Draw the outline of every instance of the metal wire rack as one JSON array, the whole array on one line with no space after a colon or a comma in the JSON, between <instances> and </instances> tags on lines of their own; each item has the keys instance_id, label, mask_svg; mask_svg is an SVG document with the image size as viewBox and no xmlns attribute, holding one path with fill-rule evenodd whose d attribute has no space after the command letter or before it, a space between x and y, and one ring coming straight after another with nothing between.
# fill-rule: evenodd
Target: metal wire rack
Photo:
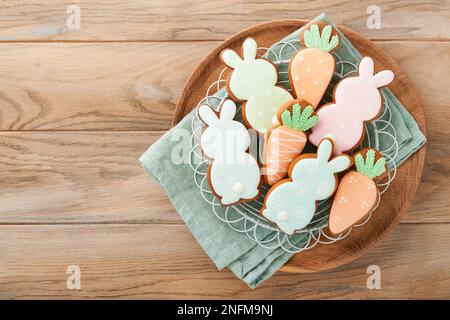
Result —
<instances>
[{"instance_id":1,"label":"metal wire rack","mask_svg":"<svg viewBox=\"0 0 450 320\"><path fill-rule=\"evenodd\" d=\"M263 203L268 187L263 184L261 198L250 202L243 202L234 206L223 207L210 189L207 180L207 169L210 161L203 158L199 143L199 139L204 125L197 116L193 116L191 125L192 133L190 141L190 165L193 171L193 178L204 200L211 205L211 213L236 232L244 233L262 247L270 249L280 248L291 253L295 253L310 249L319 243L324 244L330 244L340 240L349 235L352 229L336 236L327 234L328 216L331 203L330 199L319 202L315 215L308 226L292 235L285 234L267 220L259 213ZM378 202L364 221L354 226L359 227L367 223L375 212L381 200L383 194L388 189L396 174L396 165L394 160L398 153L397 133L391 122L392 115L391 108L382 93L384 108L383 114L376 120L366 124L365 136L360 148L373 147L379 150L387 159L389 171L387 177L377 183L379 188ZM291 91L288 76L288 65L291 59L282 59L282 57L291 57L301 48L298 40L276 42L271 48L258 48L259 56L263 56L271 60L278 67L279 79L278 84ZM224 99L228 98L225 87L226 82L224 78L227 68L225 67L221 72L217 80L210 85L205 95L198 103L197 108L202 104L206 104L216 109ZM333 53L336 59L336 69L331 82L324 96L322 102L332 101L332 94L335 84L341 79L357 71L357 67L353 62L342 60L337 54ZM240 115L240 105L236 115ZM381 137L384 145L379 145Z\"/></svg>"}]
</instances>

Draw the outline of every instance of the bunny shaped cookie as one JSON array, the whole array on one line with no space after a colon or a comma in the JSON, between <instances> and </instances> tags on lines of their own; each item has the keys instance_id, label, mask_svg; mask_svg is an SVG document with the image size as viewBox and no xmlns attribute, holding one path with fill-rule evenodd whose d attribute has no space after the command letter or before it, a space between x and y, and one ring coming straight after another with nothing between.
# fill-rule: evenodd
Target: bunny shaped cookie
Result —
<instances>
[{"instance_id":1,"label":"bunny shaped cookie","mask_svg":"<svg viewBox=\"0 0 450 320\"><path fill-rule=\"evenodd\" d=\"M236 106L234 102L230 100L225 100L221 106L219 115L210 107L206 105L201 105L198 110L198 114L201 120L208 126L204 131L200 139L200 146L207 157L213 160L208 171L208 180L211 188L215 195L219 197L222 205L230 205L242 201L247 201L255 199L259 194L259 188L261 176L259 167L254 157L246 152L250 144L250 136L247 130L243 124L237 121L233 120L236 112Z\"/></svg>"},{"instance_id":2,"label":"bunny shaped cookie","mask_svg":"<svg viewBox=\"0 0 450 320\"><path fill-rule=\"evenodd\" d=\"M303 154L293 161L289 170L289 179L282 180L276 184L271 188L266 196L262 214L269 220L277 224L280 229L287 234L292 234L296 231L306 227L311 221L316 210L316 202L328 198L335 192L337 180L336 173L343 171L350 167L351 163L351 158L346 155L339 156L330 160L333 150L333 143L329 138L325 138L320 143L316 154Z\"/></svg>"},{"instance_id":3,"label":"bunny shaped cookie","mask_svg":"<svg viewBox=\"0 0 450 320\"><path fill-rule=\"evenodd\" d=\"M224 50L221 54L221 58L226 65L234 69L227 81L227 91L233 100L245 102L242 107L243 118L247 125L263 133L274 124L277 124L277 120L276 115L279 108L282 104L293 99L292 95L285 89L276 85L278 77L276 67L269 60L261 58L256 58L257 52L257 44L255 40L251 38L247 38L243 44L243 59L234 51L230 49Z\"/></svg>"},{"instance_id":4,"label":"bunny shaped cookie","mask_svg":"<svg viewBox=\"0 0 450 320\"><path fill-rule=\"evenodd\" d=\"M335 102L330 104L325 105L318 110L319 121L314 127L309 137L310 142L317 146L324 137L328 136L332 136L335 144L334 154L337 155L343 152L351 150L358 146L364 136L364 122L369 121L375 118L381 113L382 107L382 99L378 88L385 86L393 81L394 75L392 71L386 70L380 72L374 75L374 62L370 57L366 57L361 60L359 67L359 76L345 78L338 83L335 90Z\"/></svg>"}]
</instances>

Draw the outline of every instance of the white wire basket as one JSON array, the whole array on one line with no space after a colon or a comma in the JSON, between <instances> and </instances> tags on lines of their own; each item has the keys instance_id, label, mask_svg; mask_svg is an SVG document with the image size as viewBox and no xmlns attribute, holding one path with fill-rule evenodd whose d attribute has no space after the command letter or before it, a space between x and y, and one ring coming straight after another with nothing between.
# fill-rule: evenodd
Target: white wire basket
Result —
<instances>
[{"instance_id":1,"label":"white wire basket","mask_svg":"<svg viewBox=\"0 0 450 320\"><path fill-rule=\"evenodd\" d=\"M263 217L260 213L268 187L263 184L260 198L256 200L223 207L211 190L208 183L207 172L209 161L203 157L199 142L204 125L197 116L193 117L191 125L192 133L190 141L190 165L193 171L193 178L204 200L211 205L211 213L236 232L244 233L262 247L270 249L280 248L287 252L296 253L313 248L317 244L331 244L348 236L352 230L367 223L375 212L382 198L396 174L396 165L394 160L398 153L398 146L396 130L391 121L391 108L382 92L384 107L383 114L376 120L366 124L365 136L360 148L372 147L377 149L386 158L388 165L388 175L382 180L377 182L379 191L378 201L366 219L343 233L338 235L327 234L328 219L331 202L331 198L318 202L317 210L308 226L292 235L287 235ZM279 79L278 84L291 91L288 75L288 66L290 59L284 59L280 57L292 57L300 47L300 40L291 40L285 42L281 41L268 48L258 48L259 56L263 56L271 60L278 67ZM218 106L228 97L225 87L226 83L224 75L228 68L224 67L216 81L210 85L205 95L197 104L197 109L201 104L206 104L217 110ZM336 69L332 80L322 100L325 103L333 100L332 92L336 83L343 78L357 72L357 67L353 62L342 60L337 54L333 53L336 59ZM235 120L241 121L240 105ZM380 147L380 137L384 143Z\"/></svg>"}]
</instances>

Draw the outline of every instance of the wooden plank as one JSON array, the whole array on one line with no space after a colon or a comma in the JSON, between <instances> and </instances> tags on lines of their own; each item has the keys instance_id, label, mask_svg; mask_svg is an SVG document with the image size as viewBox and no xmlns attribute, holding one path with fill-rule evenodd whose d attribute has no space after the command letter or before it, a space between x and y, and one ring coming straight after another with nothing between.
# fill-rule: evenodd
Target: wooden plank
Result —
<instances>
[{"instance_id":1,"label":"wooden plank","mask_svg":"<svg viewBox=\"0 0 450 320\"><path fill-rule=\"evenodd\" d=\"M403 42L377 42L377 45L387 52L401 67L413 84L422 102L427 123L427 127L429 139L437 143L446 143L450 137L450 131L447 124L450 119L450 111L448 107L448 101L450 101L450 93L446 88L446 83L442 80L444 76L450 72L450 43Z\"/></svg>"},{"instance_id":2,"label":"wooden plank","mask_svg":"<svg viewBox=\"0 0 450 320\"><path fill-rule=\"evenodd\" d=\"M7 223L45 223L128 222L137 223L141 222L180 221L164 193L145 172L138 162L139 157L162 133L134 132L86 133L51 132L0 133L1 170L4 176L0 181L0 201L2 205L0 211L0 221Z\"/></svg>"},{"instance_id":3,"label":"wooden plank","mask_svg":"<svg viewBox=\"0 0 450 320\"><path fill-rule=\"evenodd\" d=\"M448 221L448 195L450 191L446 186L450 168L446 165L447 161L443 161L448 155L447 147L450 136L450 130L448 124L450 120L450 110L448 106L450 96L442 77L450 72L450 44L441 45L416 42L413 43L395 43L395 50L391 43L378 43L379 46L389 52L407 74L422 100L428 131L428 147L427 163L424 170L423 181L419 187L414 204L410 209L406 219L416 221L426 221L430 215L440 220ZM414 45L417 51L413 54L409 49Z\"/></svg>"},{"instance_id":4,"label":"wooden plank","mask_svg":"<svg viewBox=\"0 0 450 320\"><path fill-rule=\"evenodd\" d=\"M247 27L277 19L312 19L325 9L335 23L343 24L374 39L449 39L450 29L448 22L450 18L450 5L449 1L431 0L426 2L418 0L387 0L376 3L381 11L381 30L367 28L367 21L371 13L367 13L368 7L374 4L371 0L358 1L351 3L345 0L287 1L277 0L253 1L247 0L211 1L191 0L175 1L153 0L121 0L109 2L76 1L81 11L80 29L66 26L71 14L66 11L73 2L50 0L43 1L33 0L12 0L1 5L2 19L0 23L0 38L5 41L96 40L106 41L119 40L222 40Z\"/></svg>"},{"instance_id":5,"label":"wooden plank","mask_svg":"<svg viewBox=\"0 0 450 320\"><path fill-rule=\"evenodd\" d=\"M161 43L144 44L5 44L0 47L0 130L154 130L167 129L170 125L173 111L183 85L195 65L199 63L201 57L214 47L215 43L168 44Z\"/></svg>"},{"instance_id":6,"label":"wooden plank","mask_svg":"<svg viewBox=\"0 0 450 320\"><path fill-rule=\"evenodd\" d=\"M73 44L3 44L0 48L0 130L164 130L169 128L176 103L186 80L195 67L218 43L214 42L206 42L191 43ZM450 43L406 42L377 42L386 52L392 55L411 79L422 99L429 125L430 137L441 142L448 141L449 135L445 122L450 118L450 112L447 106L450 96L445 80L450 70Z\"/></svg>"},{"instance_id":7,"label":"wooden plank","mask_svg":"<svg viewBox=\"0 0 450 320\"><path fill-rule=\"evenodd\" d=\"M348 265L326 272L310 274L291 274L279 272L255 290L251 290L228 270L218 271L185 227L170 225L142 225L30 226L0 226L0 245L2 252L0 263L0 299L48 298L183 298L257 299L350 298L354 299L367 298L450 298L450 257L447 244L450 240L450 224L412 225L401 224L388 238L367 254ZM381 290L367 290L366 283L368 276L366 270L369 265L378 265L381 269ZM81 268L81 290L70 290L66 288L67 268L72 264Z\"/></svg>"},{"instance_id":8,"label":"wooden plank","mask_svg":"<svg viewBox=\"0 0 450 320\"><path fill-rule=\"evenodd\" d=\"M138 157L162 134L158 132L2 132L0 136L0 170L2 174L0 181L0 223L167 223L183 223L162 190L138 164ZM449 164L443 160L450 152L450 145L429 140L428 164L414 204L403 221L413 222L450 222L448 211L448 195L450 191Z\"/></svg>"}]
</instances>

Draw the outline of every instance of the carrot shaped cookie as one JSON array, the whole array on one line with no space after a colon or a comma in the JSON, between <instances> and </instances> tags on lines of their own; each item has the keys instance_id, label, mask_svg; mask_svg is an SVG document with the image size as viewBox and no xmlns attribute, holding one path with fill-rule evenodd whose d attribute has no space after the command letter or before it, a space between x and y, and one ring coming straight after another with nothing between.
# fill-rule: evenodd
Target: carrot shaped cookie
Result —
<instances>
[{"instance_id":1,"label":"carrot shaped cookie","mask_svg":"<svg viewBox=\"0 0 450 320\"><path fill-rule=\"evenodd\" d=\"M329 229L334 234L338 234L343 232L362 219L369 214L377 202L378 196L378 188L373 179L381 176L387 172L387 166L385 158L378 152L373 149L365 149L354 156L356 171L351 171L344 175L339 184L332 205L329 218Z\"/></svg>"},{"instance_id":2,"label":"carrot shaped cookie","mask_svg":"<svg viewBox=\"0 0 450 320\"><path fill-rule=\"evenodd\" d=\"M296 157L302 153L307 140L307 136L305 132L315 125L318 120L318 116L313 113L313 106L309 105L302 109L300 102L295 102L290 108L286 108L280 115L282 125L277 126L269 130L265 145L265 166L266 182L271 186L286 176L288 172L288 168L290 164Z\"/></svg>"},{"instance_id":3,"label":"carrot shaped cookie","mask_svg":"<svg viewBox=\"0 0 450 320\"><path fill-rule=\"evenodd\" d=\"M326 25L320 34L319 25L313 24L310 28L303 33L303 41L306 48L299 50L289 64L289 72L290 82L295 94L298 99L303 99L312 104L315 109L318 105L322 97L326 90L335 70L335 60L330 52L339 45L339 38L337 34L332 36L332 26Z\"/></svg>"}]
</instances>

